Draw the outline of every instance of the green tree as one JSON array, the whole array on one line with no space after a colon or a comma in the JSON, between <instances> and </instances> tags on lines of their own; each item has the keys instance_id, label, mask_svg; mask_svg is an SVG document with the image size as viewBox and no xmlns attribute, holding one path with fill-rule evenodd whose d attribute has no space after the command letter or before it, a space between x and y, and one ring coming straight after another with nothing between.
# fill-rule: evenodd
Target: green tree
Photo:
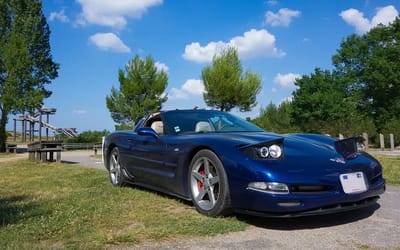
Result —
<instances>
[{"instance_id":1,"label":"green tree","mask_svg":"<svg viewBox=\"0 0 400 250\"><path fill-rule=\"evenodd\" d=\"M398 17L393 23L387 26L380 25L361 36L356 35L352 35L348 37L342 42L337 54L333 56L333 62L337 72L346 79L348 83L347 88L357 92L359 96L359 102L358 109L368 116L372 117L379 131L383 129L387 121L400 118L400 24L400 20Z\"/></svg>"},{"instance_id":2,"label":"green tree","mask_svg":"<svg viewBox=\"0 0 400 250\"><path fill-rule=\"evenodd\" d=\"M292 122L300 127L301 130L305 132L330 134L336 136L340 133L350 136L355 133L359 134L363 132L374 133L374 128L368 118L358 112L357 108L359 99L357 95L347 84L346 78L334 72L327 70L324 71L317 68L314 73L309 76L305 75L301 78L296 80L295 83L299 88L293 92L293 98L291 112ZM366 130L360 132L361 128Z\"/></svg>"},{"instance_id":3,"label":"green tree","mask_svg":"<svg viewBox=\"0 0 400 250\"><path fill-rule=\"evenodd\" d=\"M147 113L158 111L161 109L163 103L167 100L167 96L163 95L168 83L168 75L163 70L159 70L156 68L154 60L149 55L143 61L137 54L134 59L127 64L124 72L121 68L119 71L119 89L112 87L110 95L106 97L106 104L111 114L112 119L117 123L116 129L127 128L132 128L137 121Z\"/></svg>"},{"instance_id":4,"label":"green tree","mask_svg":"<svg viewBox=\"0 0 400 250\"><path fill-rule=\"evenodd\" d=\"M208 106L224 111L230 111L233 107L238 107L240 111L249 111L257 104L256 99L256 95L261 91L261 77L257 74L253 73L248 70L243 74L243 70L240 62L238 58L238 54L235 48L230 47L222 51L221 55L213 57L212 65L206 66L202 71L202 78L205 88L205 92L203 95L205 101Z\"/></svg>"},{"instance_id":5,"label":"green tree","mask_svg":"<svg viewBox=\"0 0 400 250\"><path fill-rule=\"evenodd\" d=\"M265 130L277 133L283 133L294 132L298 130L291 122L291 105L292 105L290 101L285 101L277 106L271 102L266 108L261 108L259 117L252 121Z\"/></svg>"},{"instance_id":6,"label":"green tree","mask_svg":"<svg viewBox=\"0 0 400 250\"><path fill-rule=\"evenodd\" d=\"M41 107L43 103L43 99L50 96L51 92L45 89L45 85L49 83L58 76L58 71L59 65L52 60L49 41L50 31L45 17L42 12L42 6L41 1L35 0L10 0L10 1L0 1L0 113L0 151L4 151L7 137L6 132L6 125L8 121L8 115L27 112L32 113L36 109Z\"/></svg>"}]
</instances>

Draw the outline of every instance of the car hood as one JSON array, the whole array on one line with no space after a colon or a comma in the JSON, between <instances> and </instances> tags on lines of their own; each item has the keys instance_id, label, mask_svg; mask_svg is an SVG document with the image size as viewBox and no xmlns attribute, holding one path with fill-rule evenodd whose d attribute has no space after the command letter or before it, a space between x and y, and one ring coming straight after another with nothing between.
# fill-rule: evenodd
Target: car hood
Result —
<instances>
[{"instance_id":1,"label":"car hood","mask_svg":"<svg viewBox=\"0 0 400 250\"><path fill-rule=\"evenodd\" d=\"M234 133L214 133L212 137L215 139L220 140L220 145L226 147L227 143L231 146L238 148L245 148L262 144L275 141L282 142L284 153L284 155L288 156L292 159L311 161L317 158L322 159L326 159L340 163L346 160L350 160L349 154L338 147L338 143L346 140L339 140L328 136L316 134L278 134L266 132L248 132L244 133L240 132ZM355 158L360 155L354 150L351 159Z\"/></svg>"},{"instance_id":2,"label":"car hood","mask_svg":"<svg viewBox=\"0 0 400 250\"><path fill-rule=\"evenodd\" d=\"M277 161L273 160L269 161L257 161L260 166L268 166L268 169L273 169L277 170L274 175L276 179L291 181L301 181L306 174L310 178L314 178L314 182L317 183L332 180L336 181L339 174L360 171L364 171L370 180L381 172L381 168L378 162L372 157L366 153L356 153L351 158L347 158L338 150L337 143L346 140L338 140L328 136L313 134L278 134L263 132L261 133L235 133L220 135L216 136L224 139L225 143L228 138L229 144L237 148L245 148L262 144L274 141L282 142L284 155L283 159ZM228 162L236 157L231 155L231 159L223 159ZM265 170L265 167L260 168Z\"/></svg>"},{"instance_id":3,"label":"car hood","mask_svg":"<svg viewBox=\"0 0 400 250\"><path fill-rule=\"evenodd\" d=\"M223 140L227 140L233 145L237 147L245 147L260 144L267 143L273 141L279 140L283 140L283 144L286 149L301 149L302 152L310 150L311 151L319 150L327 151L335 151L335 143L336 139L326 136L314 134L278 134L266 132L255 132L243 133L240 132L236 133L229 133L213 134L213 135L222 139Z\"/></svg>"}]
</instances>

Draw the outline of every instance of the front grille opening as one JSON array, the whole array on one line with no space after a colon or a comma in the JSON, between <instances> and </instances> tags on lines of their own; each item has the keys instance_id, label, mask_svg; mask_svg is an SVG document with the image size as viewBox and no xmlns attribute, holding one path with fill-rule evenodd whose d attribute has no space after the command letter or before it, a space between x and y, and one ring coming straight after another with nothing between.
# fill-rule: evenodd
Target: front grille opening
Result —
<instances>
[{"instance_id":1,"label":"front grille opening","mask_svg":"<svg viewBox=\"0 0 400 250\"><path fill-rule=\"evenodd\" d=\"M291 185L291 192L294 193L315 193L326 192L332 189L332 187L327 185Z\"/></svg>"}]
</instances>

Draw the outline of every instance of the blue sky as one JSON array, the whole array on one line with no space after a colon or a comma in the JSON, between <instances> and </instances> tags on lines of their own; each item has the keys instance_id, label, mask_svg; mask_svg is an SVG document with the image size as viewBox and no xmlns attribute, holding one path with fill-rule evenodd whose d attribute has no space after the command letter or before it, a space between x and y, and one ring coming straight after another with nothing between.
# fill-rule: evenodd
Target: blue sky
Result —
<instances>
[{"instance_id":1,"label":"blue sky","mask_svg":"<svg viewBox=\"0 0 400 250\"><path fill-rule=\"evenodd\" d=\"M293 82L296 77L313 72L316 67L331 69L331 58L339 47L341 40L352 33L363 34L379 23L388 24L400 13L400 0L337 0L333 1L253 0L249 1L229 0L112 0L44 0L43 10L51 30L51 48L54 61L60 64L59 76L48 87L53 93L51 97L45 100L45 106L57 108L57 113L51 117L50 123L58 127L74 127L80 132L91 130L114 130L114 123L105 104L105 97L110 94L111 87L119 87L118 72L137 54L143 58L149 55L157 62L157 67L166 71L169 77L167 90L168 99L162 109L191 108L195 106L206 108L202 97L203 87L201 80L201 70L212 61L212 56L228 45L237 47L243 68L261 74L263 87L257 99L259 105L246 114L232 111L242 117L256 117L260 110L271 102L277 104L291 98L291 93L295 89Z\"/></svg>"}]
</instances>

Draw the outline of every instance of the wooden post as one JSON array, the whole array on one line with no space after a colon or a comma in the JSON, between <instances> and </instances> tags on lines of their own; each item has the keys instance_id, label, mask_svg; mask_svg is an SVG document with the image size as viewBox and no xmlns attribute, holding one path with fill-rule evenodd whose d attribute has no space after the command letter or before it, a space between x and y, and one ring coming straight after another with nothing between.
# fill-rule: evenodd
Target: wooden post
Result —
<instances>
[{"instance_id":1,"label":"wooden post","mask_svg":"<svg viewBox=\"0 0 400 250\"><path fill-rule=\"evenodd\" d=\"M48 141L49 140L48 138L49 134L48 136L49 130L47 126L46 129L46 140ZM46 123L49 124L49 113L46 113Z\"/></svg>"},{"instance_id":2,"label":"wooden post","mask_svg":"<svg viewBox=\"0 0 400 250\"><path fill-rule=\"evenodd\" d=\"M14 124L13 129L13 141L16 142L16 125L17 121L14 117L13 121L14 119L14 123L13 126Z\"/></svg>"},{"instance_id":3,"label":"wooden post","mask_svg":"<svg viewBox=\"0 0 400 250\"><path fill-rule=\"evenodd\" d=\"M383 150L384 150L385 145L384 144L384 135L383 134L379 134L380 140L380 149Z\"/></svg>"},{"instance_id":4,"label":"wooden post","mask_svg":"<svg viewBox=\"0 0 400 250\"><path fill-rule=\"evenodd\" d=\"M39 141L43 140L42 139L42 114L40 111L40 115L38 116L40 116L39 121Z\"/></svg>"},{"instance_id":5,"label":"wooden post","mask_svg":"<svg viewBox=\"0 0 400 250\"><path fill-rule=\"evenodd\" d=\"M365 141L364 142L365 150L368 151L369 149L369 148L368 133L364 132L362 135Z\"/></svg>"},{"instance_id":6,"label":"wooden post","mask_svg":"<svg viewBox=\"0 0 400 250\"><path fill-rule=\"evenodd\" d=\"M395 147L394 142L394 136L392 133L389 135L390 139L390 146L392 151L394 151Z\"/></svg>"},{"instance_id":7,"label":"wooden post","mask_svg":"<svg viewBox=\"0 0 400 250\"><path fill-rule=\"evenodd\" d=\"M23 142L26 142L26 121L25 116L22 120L22 128L21 139L22 137L21 141Z\"/></svg>"}]
</instances>

